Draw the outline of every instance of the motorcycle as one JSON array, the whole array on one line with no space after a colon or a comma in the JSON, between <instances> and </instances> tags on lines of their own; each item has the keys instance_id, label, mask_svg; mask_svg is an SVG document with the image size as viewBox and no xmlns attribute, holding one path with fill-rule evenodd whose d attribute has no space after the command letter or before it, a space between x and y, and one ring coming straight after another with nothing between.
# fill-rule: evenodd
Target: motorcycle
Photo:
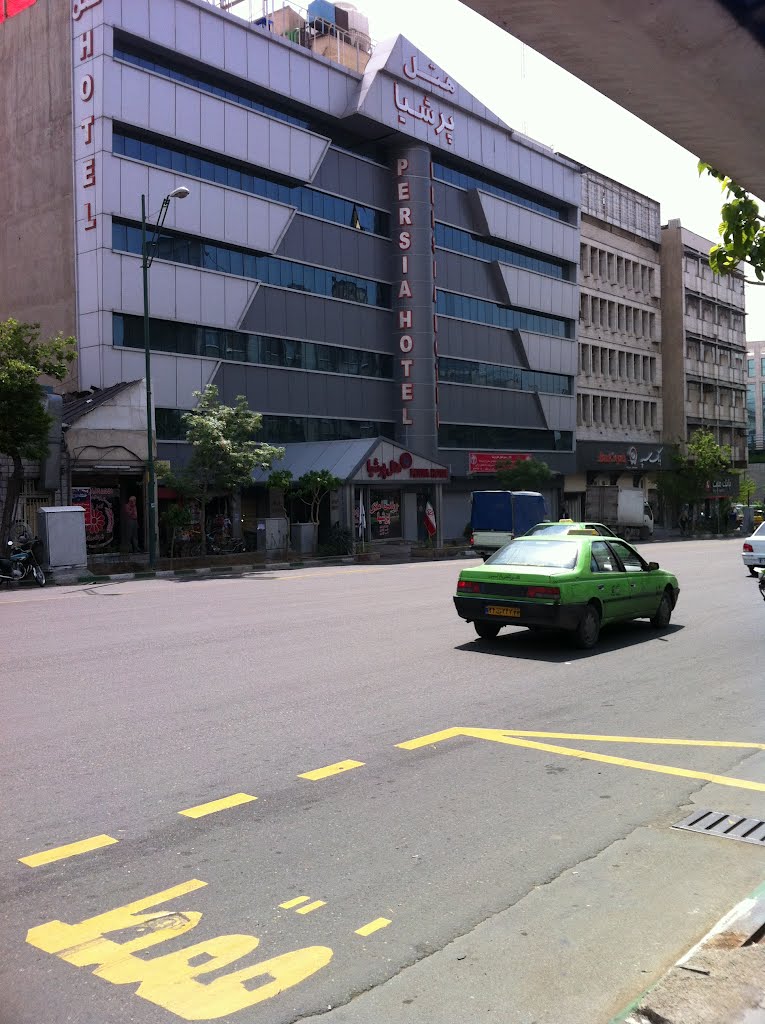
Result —
<instances>
[{"instance_id":1,"label":"motorcycle","mask_svg":"<svg viewBox=\"0 0 765 1024\"><path fill-rule=\"evenodd\" d=\"M758 587L760 594L765 601L765 568L760 567L755 569L755 573L759 575L759 580Z\"/></svg>"},{"instance_id":2,"label":"motorcycle","mask_svg":"<svg viewBox=\"0 0 765 1024\"><path fill-rule=\"evenodd\" d=\"M16 542L8 541L7 547L11 549L7 558L0 558L0 584L11 582L19 582L31 576L40 587L45 586L46 578L38 560L42 547L38 539L22 534Z\"/></svg>"}]
</instances>

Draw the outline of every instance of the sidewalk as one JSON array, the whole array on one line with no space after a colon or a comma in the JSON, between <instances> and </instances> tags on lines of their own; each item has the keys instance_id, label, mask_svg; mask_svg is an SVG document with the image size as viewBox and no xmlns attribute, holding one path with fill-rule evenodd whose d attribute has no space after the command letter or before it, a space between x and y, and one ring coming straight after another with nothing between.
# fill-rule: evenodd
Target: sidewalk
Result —
<instances>
[{"instance_id":1,"label":"sidewalk","mask_svg":"<svg viewBox=\"0 0 765 1024\"><path fill-rule=\"evenodd\" d=\"M657 984L613 1020L610 1024L765 1024L765 882L716 924L704 938L678 961Z\"/></svg>"}]
</instances>

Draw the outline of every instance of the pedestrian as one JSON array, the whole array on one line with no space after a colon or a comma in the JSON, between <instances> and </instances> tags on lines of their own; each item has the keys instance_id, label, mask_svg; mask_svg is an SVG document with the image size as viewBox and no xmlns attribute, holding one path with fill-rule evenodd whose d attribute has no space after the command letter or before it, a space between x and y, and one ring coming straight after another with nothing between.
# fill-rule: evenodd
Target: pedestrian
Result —
<instances>
[{"instance_id":1,"label":"pedestrian","mask_svg":"<svg viewBox=\"0 0 765 1024\"><path fill-rule=\"evenodd\" d=\"M138 516L136 500L136 496L130 496L124 507L125 529L125 538L128 549L131 553L139 551L138 536Z\"/></svg>"},{"instance_id":2,"label":"pedestrian","mask_svg":"<svg viewBox=\"0 0 765 1024\"><path fill-rule=\"evenodd\" d=\"M681 511L679 518L680 531L682 536L686 536L688 531L688 513L686 507L684 506Z\"/></svg>"}]
</instances>

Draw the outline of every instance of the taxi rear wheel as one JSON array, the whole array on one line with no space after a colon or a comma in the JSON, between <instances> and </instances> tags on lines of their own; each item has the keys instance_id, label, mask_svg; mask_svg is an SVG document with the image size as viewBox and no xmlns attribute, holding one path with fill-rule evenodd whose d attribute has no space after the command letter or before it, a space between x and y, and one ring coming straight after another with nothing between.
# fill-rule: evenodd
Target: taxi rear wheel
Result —
<instances>
[{"instance_id":1,"label":"taxi rear wheel","mask_svg":"<svg viewBox=\"0 0 765 1024\"><path fill-rule=\"evenodd\" d=\"M574 635L576 646L582 649L591 649L598 641L600 629L600 616L598 610L594 605L590 604L585 609L579 624L576 629Z\"/></svg>"},{"instance_id":2,"label":"taxi rear wheel","mask_svg":"<svg viewBox=\"0 0 765 1024\"><path fill-rule=\"evenodd\" d=\"M492 623L488 623L479 621L475 621L473 624L478 636L483 639L496 639L499 633L501 627Z\"/></svg>"}]
</instances>

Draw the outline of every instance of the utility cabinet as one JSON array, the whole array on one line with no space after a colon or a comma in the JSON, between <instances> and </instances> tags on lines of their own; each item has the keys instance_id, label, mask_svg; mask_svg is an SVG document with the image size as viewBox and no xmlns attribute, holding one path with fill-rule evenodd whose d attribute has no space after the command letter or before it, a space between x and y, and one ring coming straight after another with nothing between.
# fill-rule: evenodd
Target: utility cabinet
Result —
<instances>
[{"instance_id":1,"label":"utility cabinet","mask_svg":"<svg viewBox=\"0 0 765 1024\"><path fill-rule=\"evenodd\" d=\"M87 568L87 555L85 521L85 508L78 506L42 507L38 509L38 535L44 547L45 569L68 568Z\"/></svg>"}]
</instances>

